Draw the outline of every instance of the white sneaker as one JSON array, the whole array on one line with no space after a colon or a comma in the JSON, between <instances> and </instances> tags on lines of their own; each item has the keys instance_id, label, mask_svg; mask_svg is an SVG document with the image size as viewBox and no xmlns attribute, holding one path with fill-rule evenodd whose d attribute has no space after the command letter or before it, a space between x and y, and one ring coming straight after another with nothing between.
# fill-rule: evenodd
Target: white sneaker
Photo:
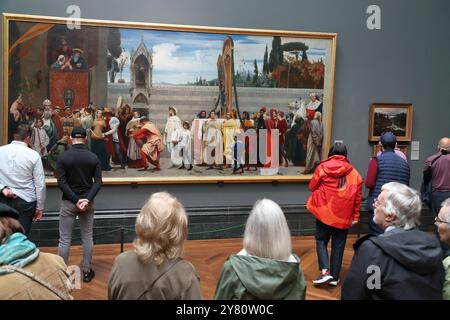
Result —
<instances>
[{"instance_id":1,"label":"white sneaker","mask_svg":"<svg viewBox=\"0 0 450 320\"><path fill-rule=\"evenodd\" d=\"M334 279L333 278L331 275L327 274L321 274L319 278L315 280L313 280L313 284L318 285L322 285L327 284Z\"/></svg>"},{"instance_id":2,"label":"white sneaker","mask_svg":"<svg viewBox=\"0 0 450 320\"><path fill-rule=\"evenodd\" d=\"M340 282L339 278L338 280L333 280L328 283L331 287L332 286L336 287Z\"/></svg>"}]
</instances>

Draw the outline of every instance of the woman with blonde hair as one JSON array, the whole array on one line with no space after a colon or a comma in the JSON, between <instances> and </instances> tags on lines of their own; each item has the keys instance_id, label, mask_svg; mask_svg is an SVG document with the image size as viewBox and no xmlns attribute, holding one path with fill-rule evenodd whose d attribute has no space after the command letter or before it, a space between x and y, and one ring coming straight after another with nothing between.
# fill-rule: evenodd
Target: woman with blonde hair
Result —
<instances>
[{"instance_id":1,"label":"woman with blonde hair","mask_svg":"<svg viewBox=\"0 0 450 320\"><path fill-rule=\"evenodd\" d=\"M305 296L306 286L303 273L300 267L300 258L292 253L290 232L283 211L276 203L268 199L263 199L256 202L250 214L246 224L243 243L244 248L237 254L232 256L225 262L216 290L215 299L226 300L238 299L243 300L253 299L258 300L265 300L270 299L279 300L283 299L290 300L302 300Z\"/></svg>"},{"instance_id":2,"label":"woman with blonde hair","mask_svg":"<svg viewBox=\"0 0 450 320\"><path fill-rule=\"evenodd\" d=\"M184 208L176 198L165 192L160 192L152 195L146 203L137 217L135 226L136 238L133 244L133 249L120 254L115 260L109 279L108 298L112 300L145 300L149 299L162 300L179 300L202 299L199 282L199 276L193 265L180 257L183 249L183 244L187 236L188 229L187 224L187 216Z\"/></svg>"}]
</instances>

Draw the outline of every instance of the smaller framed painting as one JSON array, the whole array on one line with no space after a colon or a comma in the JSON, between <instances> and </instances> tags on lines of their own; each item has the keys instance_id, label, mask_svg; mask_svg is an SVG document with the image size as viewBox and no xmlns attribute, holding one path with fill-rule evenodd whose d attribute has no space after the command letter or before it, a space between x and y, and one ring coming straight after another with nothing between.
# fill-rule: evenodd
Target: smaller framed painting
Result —
<instances>
[{"instance_id":1,"label":"smaller framed painting","mask_svg":"<svg viewBox=\"0 0 450 320\"><path fill-rule=\"evenodd\" d=\"M389 103L373 103L370 105L369 132L369 141L378 141L382 133L387 132L393 132L397 138L397 141L411 141L412 136L413 106L412 104Z\"/></svg>"},{"instance_id":2,"label":"smaller framed painting","mask_svg":"<svg viewBox=\"0 0 450 320\"><path fill-rule=\"evenodd\" d=\"M397 150L398 150L404 153L407 159L409 158L408 155L409 150L408 145L397 145L396 151ZM381 152L382 150L382 148L380 144L374 144L372 150L372 155L373 157L377 156L378 152Z\"/></svg>"}]
</instances>

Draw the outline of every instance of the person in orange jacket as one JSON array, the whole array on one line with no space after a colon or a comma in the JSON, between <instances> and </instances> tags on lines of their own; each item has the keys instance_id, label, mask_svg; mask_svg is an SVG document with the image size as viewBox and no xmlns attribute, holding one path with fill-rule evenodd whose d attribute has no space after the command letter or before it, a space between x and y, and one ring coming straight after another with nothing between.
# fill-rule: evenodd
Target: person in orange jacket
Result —
<instances>
[{"instance_id":1,"label":"person in orange jacket","mask_svg":"<svg viewBox=\"0 0 450 320\"><path fill-rule=\"evenodd\" d=\"M309 187L312 192L307 202L307 208L316 218L316 246L320 275L312 284L319 286L324 285L338 286L339 281L339 277L348 229L358 222L359 218L359 212L362 196L362 189L363 179L347 158L347 147L341 142L337 142L332 145L328 155L328 158L320 163L316 169L311 181ZM332 242L331 259L329 259L327 248L328 243L331 238Z\"/></svg>"}]
</instances>

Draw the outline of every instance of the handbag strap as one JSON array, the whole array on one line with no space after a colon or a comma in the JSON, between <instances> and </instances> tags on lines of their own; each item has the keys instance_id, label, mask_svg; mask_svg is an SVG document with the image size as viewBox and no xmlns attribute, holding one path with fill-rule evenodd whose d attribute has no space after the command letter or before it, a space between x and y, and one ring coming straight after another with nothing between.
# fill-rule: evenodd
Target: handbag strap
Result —
<instances>
[{"instance_id":1,"label":"handbag strap","mask_svg":"<svg viewBox=\"0 0 450 320\"><path fill-rule=\"evenodd\" d=\"M179 262L182 260L180 258L176 258L168 263L161 271L150 283L142 293L137 299L138 300L146 293L150 291L154 284L164 275L171 269Z\"/></svg>"},{"instance_id":2,"label":"handbag strap","mask_svg":"<svg viewBox=\"0 0 450 320\"><path fill-rule=\"evenodd\" d=\"M12 265L6 265L1 267L4 269L14 271L23 275L38 283L44 287L46 288L57 296L62 300L73 300L73 298L71 295L64 292L55 287L49 283L41 279L34 274L23 269Z\"/></svg>"}]
</instances>

